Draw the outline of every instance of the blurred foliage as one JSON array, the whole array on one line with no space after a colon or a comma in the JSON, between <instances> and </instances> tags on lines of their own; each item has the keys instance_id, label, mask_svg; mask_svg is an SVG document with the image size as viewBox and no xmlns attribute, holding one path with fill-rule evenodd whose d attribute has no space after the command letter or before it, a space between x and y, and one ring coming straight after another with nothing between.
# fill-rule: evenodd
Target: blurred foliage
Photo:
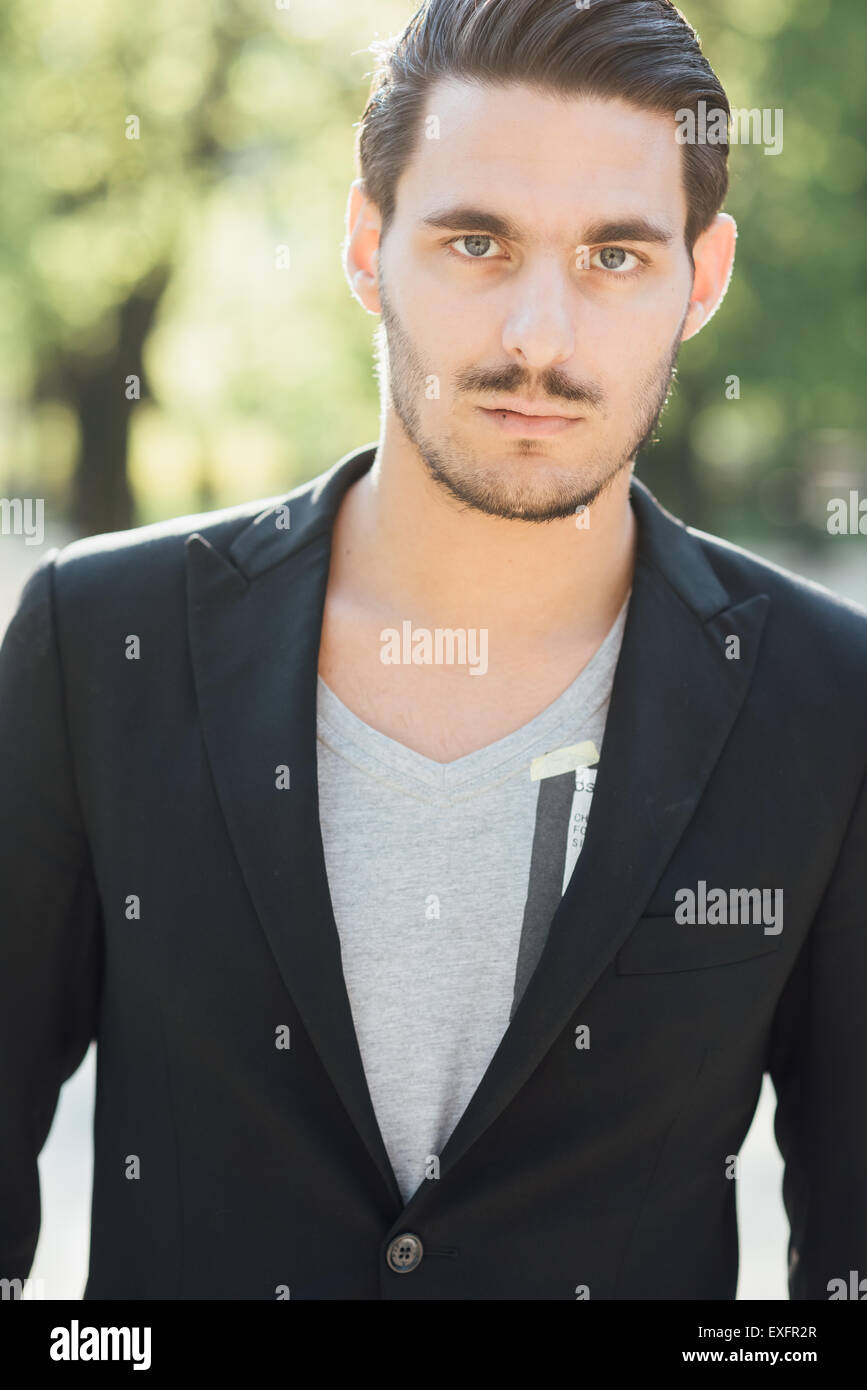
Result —
<instances>
[{"instance_id":1,"label":"blurred foliage","mask_svg":"<svg viewBox=\"0 0 867 1390\"><path fill-rule=\"evenodd\" d=\"M735 270L727 297L710 325L681 349L677 387L662 423L659 442L639 463L640 474L674 511L703 528L746 537L780 530L803 541L826 542L826 498L857 486L866 497L864 386L867 337L867 238L865 234L867 10L861 0L683 0L682 8L696 29L734 108L783 109L783 153L768 156L759 144L730 146L730 190L725 207L737 220L739 231ZM726 399L726 379L733 374L740 378L740 400Z\"/></svg>"},{"instance_id":2,"label":"blurred foliage","mask_svg":"<svg viewBox=\"0 0 867 1390\"><path fill-rule=\"evenodd\" d=\"M9 0L0 15L0 144L4 193L0 215L0 486L7 495L38 493L80 533L101 531L281 492L379 434L371 345L375 322L352 299L339 262L354 135L367 96L371 39L400 30L416 7L405 0L296 0L127 4ZM735 107L784 109L784 152L768 157L759 144L732 147L729 209L740 225L736 272L726 301L712 325L682 349L676 390L639 472L667 505L694 524L729 534L800 530L823 539L825 510L816 490L867 484L864 461L865 235L864 83L867 13L862 0L682 0ZM740 400L726 399L726 378L740 378ZM127 383L141 378L141 400Z\"/></svg>"}]
</instances>

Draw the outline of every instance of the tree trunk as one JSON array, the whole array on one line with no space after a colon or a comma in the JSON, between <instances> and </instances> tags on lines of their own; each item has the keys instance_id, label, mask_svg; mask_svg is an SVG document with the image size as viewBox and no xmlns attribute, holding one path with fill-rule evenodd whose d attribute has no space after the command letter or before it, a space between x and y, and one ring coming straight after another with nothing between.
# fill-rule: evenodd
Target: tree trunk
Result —
<instances>
[{"instance_id":1,"label":"tree trunk","mask_svg":"<svg viewBox=\"0 0 867 1390\"><path fill-rule=\"evenodd\" d=\"M131 415L139 401L127 398L127 377L138 377L141 400L149 396L143 366L143 349L168 279L168 267L160 265L119 308L118 339L112 353L97 359L75 356L64 365L65 393L77 414L80 431L80 451L73 482L70 512L71 523L78 535L89 535L131 528L135 523L135 506L127 471L128 440Z\"/></svg>"}]
</instances>

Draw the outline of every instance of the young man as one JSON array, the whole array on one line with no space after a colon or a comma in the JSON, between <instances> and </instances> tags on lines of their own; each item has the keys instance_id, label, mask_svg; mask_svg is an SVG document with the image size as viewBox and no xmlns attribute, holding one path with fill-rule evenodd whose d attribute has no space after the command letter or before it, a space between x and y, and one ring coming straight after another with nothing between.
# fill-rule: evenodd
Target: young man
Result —
<instances>
[{"instance_id":1,"label":"young man","mask_svg":"<svg viewBox=\"0 0 867 1390\"><path fill-rule=\"evenodd\" d=\"M680 144L677 112L729 105L689 26L667 0L430 0L384 52L359 135L360 176L349 197L345 266L355 297L381 320L382 436L287 496L72 544L47 556L27 585L2 649L0 1078L4 1128L0 1276L26 1277L40 1225L36 1163L62 1083L98 1039L92 1250L86 1298L505 1299L734 1299L737 1279L736 1161L766 1070L773 1076L790 1227L790 1297L820 1300L867 1263L867 953L863 695L867 614L669 515L631 473L669 391L678 348L716 312L732 269L735 226L725 214L726 146Z\"/></svg>"}]
</instances>

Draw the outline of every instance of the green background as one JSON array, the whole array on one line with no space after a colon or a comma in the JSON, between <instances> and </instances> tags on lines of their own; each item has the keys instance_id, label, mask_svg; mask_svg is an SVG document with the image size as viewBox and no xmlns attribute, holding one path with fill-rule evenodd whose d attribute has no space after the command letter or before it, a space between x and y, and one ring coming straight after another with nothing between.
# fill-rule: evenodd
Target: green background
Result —
<instances>
[{"instance_id":1,"label":"green background","mask_svg":"<svg viewBox=\"0 0 867 1390\"><path fill-rule=\"evenodd\" d=\"M46 513L83 535L276 494L328 467L348 450L378 437L378 402L370 350L375 323L351 297L339 262L356 124L367 98L371 40L400 30L416 7L398 0L289 0L289 4L128 3L7 0L0 23L0 492L45 498ZM740 228L735 275L726 301L711 325L681 349L677 390L637 470L667 506L690 523L748 543L796 541L801 549L828 546L826 501L855 487L867 496L864 438L865 257L867 7L862 0L686 0L684 7L734 106L784 109L784 149L774 158L757 146L732 146L729 210ZM142 376L141 400L126 399L128 375ZM740 377L740 400L726 400L726 377ZM289 247L289 269L275 266L276 247ZM130 115L141 122L138 140L125 137Z\"/></svg>"}]
</instances>

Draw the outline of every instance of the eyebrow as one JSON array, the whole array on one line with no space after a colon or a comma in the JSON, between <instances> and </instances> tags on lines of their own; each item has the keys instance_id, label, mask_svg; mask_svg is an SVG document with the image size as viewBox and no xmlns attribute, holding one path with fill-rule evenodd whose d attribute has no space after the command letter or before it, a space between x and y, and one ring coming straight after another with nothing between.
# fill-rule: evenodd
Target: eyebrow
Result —
<instances>
[{"instance_id":1,"label":"eyebrow","mask_svg":"<svg viewBox=\"0 0 867 1390\"><path fill-rule=\"evenodd\" d=\"M420 220L422 226L452 230L468 229L508 240L517 241L522 240L522 229L519 224L508 218L485 209L466 205L457 205L428 215ZM665 245L673 243L674 235L671 230L640 216L626 216L618 219L598 220L587 227L581 244L591 245L602 242L627 241Z\"/></svg>"}]
</instances>

